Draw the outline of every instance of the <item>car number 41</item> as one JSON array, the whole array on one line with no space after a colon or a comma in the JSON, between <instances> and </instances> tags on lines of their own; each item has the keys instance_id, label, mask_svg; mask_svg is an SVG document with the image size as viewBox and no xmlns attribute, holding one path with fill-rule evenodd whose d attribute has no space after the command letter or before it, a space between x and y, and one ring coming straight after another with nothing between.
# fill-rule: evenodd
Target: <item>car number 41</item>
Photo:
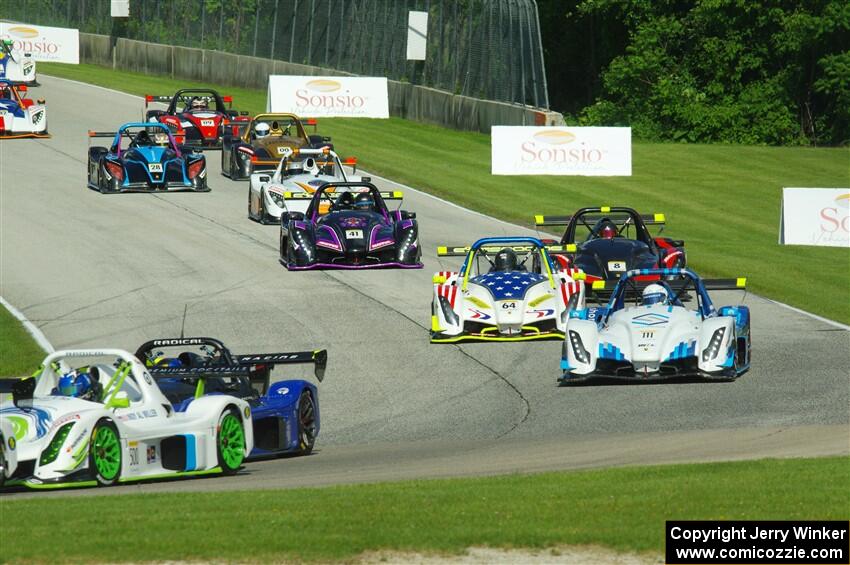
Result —
<instances>
[{"instance_id":1,"label":"car number 41","mask_svg":"<svg viewBox=\"0 0 850 565\"><path fill-rule=\"evenodd\" d=\"M358 229L350 229L345 231L346 238L349 239L362 239L363 237L363 231Z\"/></svg>"}]
</instances>

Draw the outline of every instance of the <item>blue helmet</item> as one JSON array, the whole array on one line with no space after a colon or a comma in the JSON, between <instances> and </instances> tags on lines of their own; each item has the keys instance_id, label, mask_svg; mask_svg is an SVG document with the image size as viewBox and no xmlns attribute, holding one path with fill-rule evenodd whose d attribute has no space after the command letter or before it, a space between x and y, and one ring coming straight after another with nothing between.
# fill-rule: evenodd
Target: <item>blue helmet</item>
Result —
<instances>
[{"instance_id":1,"label":"blue helmet","mask_svg":"<svg viewBox=\"0 0 850 565\"><path fill-rule=\"evenodd\" d=\"M57 388L60 395L85 399L89 400L94 391L94 381L91 375L82 369L77 371L72 371L60 377Z\"/></svg>"}]
</instances>

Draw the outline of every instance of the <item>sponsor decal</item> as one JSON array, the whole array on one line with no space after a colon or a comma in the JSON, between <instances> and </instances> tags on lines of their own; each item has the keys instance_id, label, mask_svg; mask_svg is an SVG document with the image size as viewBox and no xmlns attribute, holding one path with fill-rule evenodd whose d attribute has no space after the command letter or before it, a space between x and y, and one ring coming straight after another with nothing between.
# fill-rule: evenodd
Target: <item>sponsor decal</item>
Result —
<instances>
[{"instance_id":1,"label":"sponsor decal","mask_svg":"<svg viewBox=\"0 0 850 565\"><path fill-rule=\"evenodd\" d=\"M7 443L10 450L14 450L16 446L16 440L14 436L12 436L8 438L8 442Z\"/></svg>"},{"instance_id":2,"label":"sponsor decal","mask_svg":"<svg viewBox=\"0 0 850 565\"><path fill-rule=\"evenodd\" d=\"M157 461L156 452L156 447L154 446L148 446L146 452L147 457L146 457L148 465L149 464L150 464Z\"/></svg>"},{"instance_id":3,"label":"sponsor decal","mask_svg":"<svg viewBox=\"0 0 850 565\"><path fill-rule=\"evenodd\" d=\"M244 409L244 415L246 419L249 419L250 417L250 408L246 406Z\"/></svg>"},{"instance_id":4,"label":"sponsor decal","mask_svg":"<svg viewBox=\"0 0 850 565\"><path fill-rule=\"evenodd\" d=\"M666 325L669 320L669 316L655 312L648 313L637 316L632 319L632 324L638 326L659 326Z\"/></svg>"},{"instance_id":5,"label":"sponsor decal","mask_svg":"<svg viewBox=\"0 0 850 565\"><path fill-rule=\"evenodd\" d=\"M194 338L178 338L176 339L170 339L154 340L152 343L153 346L180 345L196 345L205 343L202 339Z\"/></svg>"},{"instance_id":6,"label":"sponsor decal","mask_svg":"<svg viewBox=\"0 0 850 565\"><path fill-rule=\"evenodd\" d=\"M146 410L138 411L118 416L119 419L123 421L133 421L145 419L152 418L157 416L157 411L154 409L150 409Z\"/></svg>"},{"instance_id":7,"label":"sponsor decal","mask_svg":"<svg viewBox=\"0 0 850 565\"><path fill-rule=\"evenodd\" d=\"M129 466L138 466L139 464L138 442L130 442L128 451L129 455Z\"/></svg>"},{"instance_id":8,"label":"sponsor decal","mask_svg":"<svg viewBox=\"0 0 850 565\"><path fill-rule=\"evenodd\" d=\"M277 390L277 394L281 395L285 395L289 393L289 388L284 387Z\"/></svg>"},{"instance_id":9,"label":"sponsor decal","mask_svg":"<svg viewBox=\"0 0 850 565\"><path fill-rule=\"evenodd\" d=\"M30 54L35 61L48 61L79 64L79 34L77 29L62 28L29 24L13 24L5 22L0 22L0 39L8 39L13 41L13 50ZM25 75L28 72L24 68Z\"/></svg>"}]
</instances>

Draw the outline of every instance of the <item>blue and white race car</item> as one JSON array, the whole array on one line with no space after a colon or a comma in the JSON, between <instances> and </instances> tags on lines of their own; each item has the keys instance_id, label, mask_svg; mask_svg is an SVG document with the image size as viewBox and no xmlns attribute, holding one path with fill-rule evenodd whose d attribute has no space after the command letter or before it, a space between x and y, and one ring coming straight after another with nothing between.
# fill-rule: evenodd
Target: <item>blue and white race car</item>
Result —
<instances>
[{"instance_id":1,"label":"blue and white race car","mask_svg":"<svg viewBox=\"0 0 850 565\"><path fill-rule=\"evenodd\" d=\"M734 380L749 369L751 348L750 312L747 306L726 306L716 309L706 290L732 290L745 288L746 278L705 280L686 268L673 269L643 269L627 271L617 282L594 281L593 288L602 290L604 285L613 286L613 292L606 307L590 307L572 312L567 322L561 362L562 376L559 381L566 384L596 378L609 378L639 381L687 377L698 377L715 380Z\"/></svg>"},{"instance_id":2,"label":"blue and white race car","mask_svg":"<svg viewBox=\"0 0 850 565\"><path fill-rule=\"evenodd\" d=\"M36 78L36 62L31 53L15 48L14 40L8 39L4 39L0 41L0 79L8 80L16 84L23 84L31 86L38 86Z\"/></svg>"},{"instance_id":3,"label":"blue and white race car","mask_svg":"<svg viewBox=\"0 0 850 565\"><path fill-rule=\"evenodd\" d=\"M90 147L88 151L88 187L103 193L136 192L183 191L208 192L206 161L205 156L177 144L167 124L153 122L125 123L115 132L88 132L89 137L106 137L114 139L110 147Z\"/></svg>"},{"instance_id":4,"label":"blue and white race car","mask_svg":"<svg viewBox=\"0 0 850 565\"><path fill-rule=\"evenodd\" d=\"M15 85L10 81L0 79L0 139L33 138L49 138L47 127L47 108L44 100L34 101L24 96L28 88L24 85Z\"/></svg>"},{"instance_id":5,"label":"blue and white race car","mask_svg":"<svg viewBox=\"0 0 850 565\"><path fill-rule=\"evenodd\" d=\"M312 363L317 381L322 382L327 362L327 350L283 353L234 355L219 340L207 337L191 337L151 340L139 347L135 355L143 361L161 389L178 413L187 410L197 399L211 395L225 394L235 396L248 402L251 407L254 448L250 454L251 458L282 454L309 454L313 449L320 427L318 388L313 383L300 379L285 380L271 383L271 371L275 365Z\"/></svg>"}]
</instances>

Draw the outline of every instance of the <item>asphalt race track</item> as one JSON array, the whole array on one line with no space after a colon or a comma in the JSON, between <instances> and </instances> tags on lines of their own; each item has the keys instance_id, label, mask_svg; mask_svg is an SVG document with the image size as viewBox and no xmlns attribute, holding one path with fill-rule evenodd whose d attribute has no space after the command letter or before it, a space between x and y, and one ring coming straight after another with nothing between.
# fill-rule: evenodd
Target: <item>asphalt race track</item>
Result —
<instances>
[{"instance_id":1,"label":"asphalt race track","mask_svg":"<svg viewBox=\"0 0 850 565\"><path fill-rule=\"evenodd\" d=\"M0 147L0 294L42 329L56 348L119 347L132 351L146 339L179 336L184 308L187 304L186 334L218 337L238 353L328 348L329 366L320 394L323 427L313 456L252 462L236 477L169 481L107 489L82 489L63 493L79 495L161 491L265 488L672 462L837 454L850 452L850 339L847 331L750 294L744 297L753 314L753 369L736 382L558 388L560 342L429 345L431 274L457 268L461 260L440 261L434 256L437 244L468 244L480 236L535 233L464 210L419 192L406 190L403 208L417 212L424 251L424 270L289 272L277 262L278 229L247 220L247 182L235 182L219 175L219 152L207 152L212 193L102 195L86 188L86 130L110 130L142 116L142 99L45 76L31 95L48 100L50 140L3 141ZM714 293L716 305L740 302L742 293ZM298 367L287 376L308 377L309 369ZM347 154L345 139L333 140ZM675 221L676 210L664 210Z\"/></svg>"}]
</instances>

